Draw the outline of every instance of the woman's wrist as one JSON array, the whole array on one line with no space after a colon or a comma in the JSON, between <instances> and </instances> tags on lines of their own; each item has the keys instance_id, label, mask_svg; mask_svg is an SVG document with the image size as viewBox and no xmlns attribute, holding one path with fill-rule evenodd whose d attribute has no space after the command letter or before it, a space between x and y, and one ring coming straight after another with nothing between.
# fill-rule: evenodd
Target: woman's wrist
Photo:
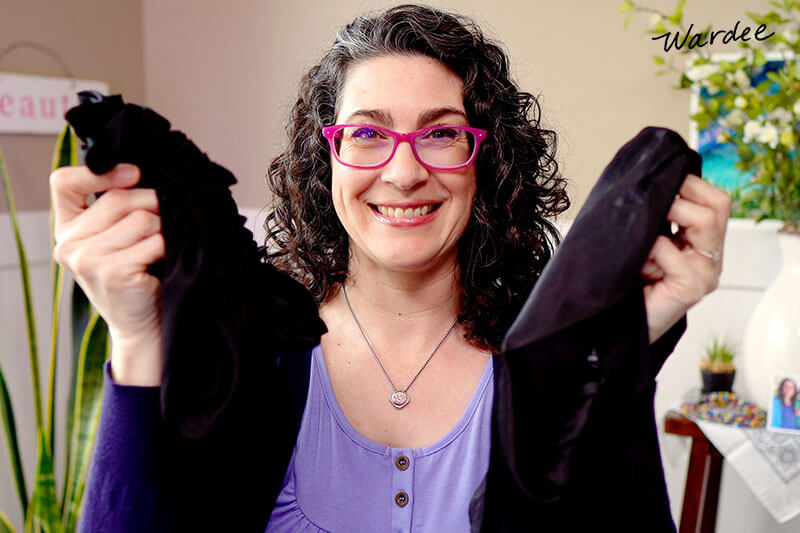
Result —
<instances>
[{"instance_id":1,"label":"woman's wrist","mask_svg":"<svg viewBox=\"0 0 800 533\"><path fill-rule=\"evenodd\" d=\"M114 382L120 385L135 386L160 386L162 377L162 351L160 331L155 333L147 334L126 335L119 332L110 331L111 345L111 375Z\"/></svg>"}]
</instances>

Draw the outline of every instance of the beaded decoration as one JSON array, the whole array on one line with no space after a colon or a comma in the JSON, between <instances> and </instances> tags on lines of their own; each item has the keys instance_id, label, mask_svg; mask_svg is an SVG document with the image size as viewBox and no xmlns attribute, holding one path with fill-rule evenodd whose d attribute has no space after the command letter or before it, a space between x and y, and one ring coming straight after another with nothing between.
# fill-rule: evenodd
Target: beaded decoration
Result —
<instances>
[{"instance_id":1,"label":"beaded decoration","mask_svg":"<svg viewBox=\"0 0 800 533\"><path fill-rule=\"evenodd\" d=\"M766 411L753 403L742 400L732 392L720 391L703 395L699 402L684 402L681 407L681 413L691 419L719 423L744 428L759 428L764 426L766 422Z\"/></svg>"}]
</instances>

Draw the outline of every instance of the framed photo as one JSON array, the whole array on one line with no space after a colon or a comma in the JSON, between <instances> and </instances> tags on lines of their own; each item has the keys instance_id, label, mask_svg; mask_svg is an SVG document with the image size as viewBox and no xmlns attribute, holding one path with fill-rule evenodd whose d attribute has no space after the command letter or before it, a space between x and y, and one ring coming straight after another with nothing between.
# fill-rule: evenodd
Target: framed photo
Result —
<instances>
[{"instance_id":1,"label":"framed photo","mask_svg":"<svg viewBox=\"0 0 800 533\"><path fill-rule=\"evenodd\" d=\"M733 165L739 160L736 150L736 145L732 143L720 142L720 134L724 131L733 132L730 128L720 124L717 120L710 122L707 127L698 130L696 123L692 120L690 124L689 145L703 157L702 170L704 179L718 187L728 191L739 188L749 183L752 173L744 173ZM780 70L784 65L789 53L770 52L765 54L766 63L750 76L750 83L753 88L767 79L767 73ZM714 98L705 87L698 90L693 90L690 100L690 114L693 115L699 111L699 100L707 101ZM730 54L712 54L711 58L713 62L726 61L736 61L742 55Z\"/></svg>"},{"instance_id":2,"label":"framed photo","mask_svg":"<svg viewBox=\"0 0 800 533\"><path fill-rule=\"evenodd\" d=\"M800 387L800 375L784 374L775 374L772 378L771 389L773 393L770 401L767 424L767 430L788 433L800 436Z\"/></svg>"}]
</instances>

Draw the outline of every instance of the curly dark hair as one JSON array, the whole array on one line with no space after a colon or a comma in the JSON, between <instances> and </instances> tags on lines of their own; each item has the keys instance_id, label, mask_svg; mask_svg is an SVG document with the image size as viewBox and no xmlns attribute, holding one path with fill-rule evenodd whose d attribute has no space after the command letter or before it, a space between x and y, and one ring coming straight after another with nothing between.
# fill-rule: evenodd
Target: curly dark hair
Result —
<instances>
[{"instance_id":1,"label":"curly dark hair","mask_svg":"<svg viewBox=\"0 0 800 533\"><path fill-rule=\"evenodd\" d=\"M788 382L792 383L794 390L795 391L790 400L792 404L798 396L800 392L796 383L793 379L787 377L781 380L776 390L775 396L779 398L783 403L784 399L783 386Z\"/></svg>"},{"instance_id":2,"label":"curly dark hair","mask_svg":"<svg viewBox=\"0 0 800 533\"><path fill-rule=\"evenodd\" d=\"M459 321L465 328L468 342L497 351L504 336L561 237L549 219L569 208L565 179L560 176L555 156L556 133L540 126L541 109L534 95L520 90L511 78L508 58L499 44L485 37L473 20L420 5L401 5L373 15L359 17L341 30L324 58L303 77L287 129L290 147L270 163L267 180L274 195L274 207L265 222L269 260L304 283L319 304L332 297L348 275L349 248L347 235L334 210L331 192L331 164L329 147L321 132L323 127L334 123L339 97L350 65L389 54L418 54L436 58L463 79L465 108L470 126L488 130L488 139L482 144L476 162L477 188L469 223L458 244L461 290Z\"/></svg>"}]
</instances>

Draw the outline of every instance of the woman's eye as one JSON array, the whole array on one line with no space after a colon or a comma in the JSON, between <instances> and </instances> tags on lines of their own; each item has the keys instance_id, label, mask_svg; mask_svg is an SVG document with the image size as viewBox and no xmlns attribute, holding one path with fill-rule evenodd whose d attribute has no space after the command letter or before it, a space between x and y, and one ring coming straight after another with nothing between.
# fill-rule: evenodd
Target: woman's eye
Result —
<instances>
[{"instance_id":1,"label":"woman's eye","mask_svg":"<svg viewBox=\"0 0 800 533\"><path fill-rule=\"evenodd\" d=\"M380 132L372 128L363 127L359 127L353 131L352 136L354 139L363 140L371 140L376 139L381 137Z\"/></svg>"},{"instance_id":2,"label":"woman's eye","mask_svg":"<svg viewBox=\"0 0 800 533\"><path fill-rule=\"evenodd\" d=\"M430 131L426 136L427 137L435 139L455 139L459 137L460 130L453 128L442 127Z\"/></svg>"}]
</instances>

